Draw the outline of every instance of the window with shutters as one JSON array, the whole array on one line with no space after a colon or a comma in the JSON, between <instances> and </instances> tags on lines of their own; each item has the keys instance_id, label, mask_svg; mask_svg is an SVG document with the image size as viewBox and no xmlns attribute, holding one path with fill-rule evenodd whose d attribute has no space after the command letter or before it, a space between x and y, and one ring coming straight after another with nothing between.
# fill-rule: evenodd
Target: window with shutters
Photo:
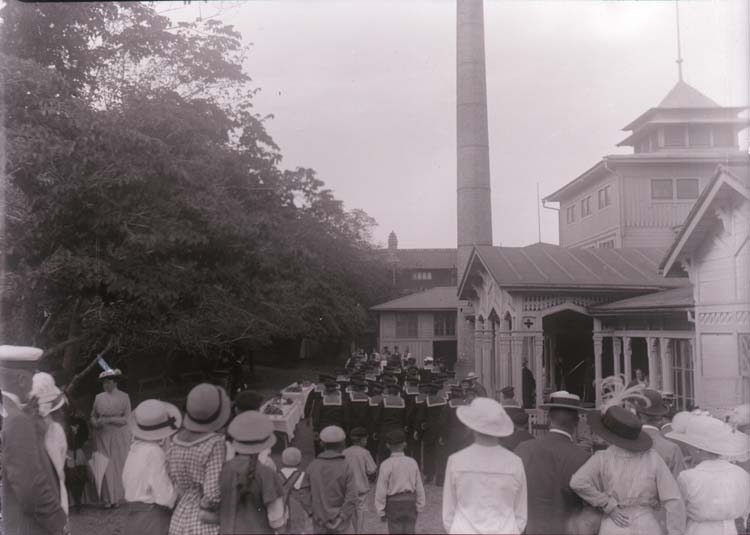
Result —
<instances>
[{"instance_id":1,"label":"window with shutters","mask_svg":"<svg viewBox=\"0 0 750 535\"><path fill-rule=\"evenodd\" d=\"M598 208L601 209L611 205L611 186L608 185L598 191Z\"/></svg>"},{"instance_id":2,"label":"window with shutters","mask_svg":"<svg viewBox=\"0 0 750 535\"><path fill-rule=\"evenodd\" d=\"M589 196L581 200L581 217L583 218L588 216L591 215L591 197Z\"/></svg>"},{"instance_id":3,"label":"window with shutters","mask_svg":"<svg viewBox=\"0 0 750 535\"><path fill-rule=\"evenodd\" d=\"M566 210L566 222L569 224L574 223L576 219L575 209L575 205L570 205Z\"/></svg>"}]
</instances>

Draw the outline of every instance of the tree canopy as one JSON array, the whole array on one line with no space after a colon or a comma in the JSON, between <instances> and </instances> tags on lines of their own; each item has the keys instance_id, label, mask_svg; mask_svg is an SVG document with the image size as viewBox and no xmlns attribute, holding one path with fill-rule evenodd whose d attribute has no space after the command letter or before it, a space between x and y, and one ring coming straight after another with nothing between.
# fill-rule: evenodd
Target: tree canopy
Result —
<instances>
[{"instance_id":1,"label":"tree canopy","mask_svg":"<svg viewBox=\"0 0 750 535\"><path fill-rule=\"evenodd\" d=\"M4 229L0 237L4 260L2 287L2 336L6 343L45 345L69 373L83 365L93 352L114 338L119 355L157 356L176 353L212 359L241 342L257 348L278 339L346 339L363 331L368 306L389 297L386 271L371 243L372 218L360 210L347 210L310 168L282 169L280 151L264 127L266 118L253 109L254 86L242 65L248 51L235 29L216 20L175 24L142 3L24 3L12 1L2 6L1 69L5 107Z\"/></svg>"}]
</instances>

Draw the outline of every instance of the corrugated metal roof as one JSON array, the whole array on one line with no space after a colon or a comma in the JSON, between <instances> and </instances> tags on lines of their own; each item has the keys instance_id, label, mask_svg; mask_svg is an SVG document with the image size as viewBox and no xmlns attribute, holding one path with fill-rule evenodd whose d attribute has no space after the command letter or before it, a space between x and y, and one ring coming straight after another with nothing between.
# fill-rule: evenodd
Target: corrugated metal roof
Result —
<instances>
[{"instance_id":1,"label":"corrugated metal roof","mask_svg":"<svg viewBox=\"0 0 750 535\"><path fill-rule=\"evenodd\" d=\"M395 252L395 256L398 269L456 269L457 261L457 248L426 248L424 249L396 249L395 251L386 249L381 249L382 254L389 255Z\"/></svg>"},{"instance_id":2,"label":"corrugated metal roof","mask_svg":"<svg viewBox=\"0 0 750 535\"><path fill-rule=\"evenodd\" d=\"M544 242L522 247L500 247L480 246L476 247L477 254L490 272L499 286L507 288L525 288L622 289L659 289L683 286L688 282L681 279L665 279L659 275L658 265L663 253L663 249L651 248L604 249L586 249L566 248Z\"/></svg>"},{"instance_id":3,"label":"corrugated metal roof","mask_svg":"<svg viewBox=\"0 0 750 535\"><path fill-rule=\"evenodd\" d=\"M457 295L457 288L455 287L437 287L403 297L374 306L370 310L379 311L404 311L427 310L457 310L459 303Z\"/></svg>"},{"instance_id":4,"label":"corrugated metal roof","mask_svg":"<svg viewBox=\"0 0 750 535\"><path fill-rule=\"evenodd\" d=\"M680 288L672 289L618 301L602 305L591 307L590 311L595 315L597 313L638 311L672 309L686 309L694 307L693 286L689 285Z\"/></svg>"}]
</instances>

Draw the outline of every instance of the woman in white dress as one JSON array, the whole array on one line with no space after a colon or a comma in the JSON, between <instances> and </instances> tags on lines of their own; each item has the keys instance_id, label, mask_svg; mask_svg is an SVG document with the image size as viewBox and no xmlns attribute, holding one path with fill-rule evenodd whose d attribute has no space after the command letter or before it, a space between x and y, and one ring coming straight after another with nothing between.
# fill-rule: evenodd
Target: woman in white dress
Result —
<instances>
[{"instance_id":1,"label":"woman in white dress","mask_svg":"<svg viewBox=\"0 0 750 535\"><path fill-rule=\"evenodd\" d=\"M736 519L746 519L750 513L750 474L730 461L744 461L750 454L750 438L730 425L705 413L683 413L680 418L675 417L673 429L666 437L686 444L691 452L694 467L679 473L678 483L685 500L688 518L686 535L737 535Z\"/></svg>"},{"instance_id":2,"label":"woman in white dress","mask_svg":"<svg viewBox=\"0 0 750 535\"><path fill-rule=\"evenodd\" d=\"M95 447L96 451L107 457L108 461L101 488L100 498L106 508L116 506L124 501L124 490L122 480L122 473L128 453L131 440L131 436L128 424L131 413L131 404L129 396L117 388L117 381L122 380L122 374L119 369L103 371L99 376L104 391L97 395L94 402L91 418L95 439Z\"/></svg>"},{"instance_id":3,"label":"woman in white dress","mask_svg":"<svg viewBox=\"0 0 750 535\"><path fill-rule=\"evenodd\" d=\"M44 442L46 451L54 467L60 483L60 497L61 507L67 516L69 512L67 491L64 472L67 453L67 441L64 429L60 420L62 416L62 408L66 400L64 394L55 384L53 377L47 373L39 372L32 377L32 388L30 392L31 399L36 401L38 413L45 423L46 429Z\"/></svg>"}]
</instances>

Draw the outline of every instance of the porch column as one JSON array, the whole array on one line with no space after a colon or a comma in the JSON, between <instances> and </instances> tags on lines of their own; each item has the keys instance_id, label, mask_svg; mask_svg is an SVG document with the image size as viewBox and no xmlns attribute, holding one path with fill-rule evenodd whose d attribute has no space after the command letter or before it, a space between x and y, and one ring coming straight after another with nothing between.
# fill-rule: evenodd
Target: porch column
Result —
<instances>
[{"instance_id":1,"label":"porch column","mask_svg":"<svg viewBox=\"0 0 750 535\"><path fill-rule=\"evenodd\" d=\"M482 338L484 330L484 320L477 318L474 325L474 372L479 376L479 380L482 381L483 365L483 347Z\"/></svg>"},{"instance_id":2,"label":"porch column","mask_svg":"<svg viewBox=\"0 0 750 535\"><path fill-rule=\"evenodd\" d=\"M648 381L650 389L659 390L659 380L658 365L656 353L656 338L649 337L646 339L648 362L649 369L648 372Z\"/></svg>"},{"instance_id":3,"label":"porch column","mask_svg":"<svg viewBox=\"0 0 750 535\"><path fill-rule=\"evenodd\" d=\"M598 408L601 404L601 396L602 366L602 356L603 336L599 334L594 334L593 337L594 359L595 363L595 375L596 405Z\"/></svg>"},{"instance_id":4,"label":"porch column","mask_svg":"<svg viewBox=\"0 0 750 535\"><path fill-rule=\"evenodd\" d=\"M550 385L553 391L559 390L559 386L556 381L557 375L557 361L556 334L552 334L549 339L549 346L550 352L549 357L549 369Z\"/></svg>"},{"instance_id":5,"label":"porch column","mask_svg":"<svg viewBox=\"0 0 750 535\"><path fill-rule=\"evenodd\" d=\"M494 398L494 378L492 374L492 351L493 337L490 319L485 322L486 330L485 328L482 339L483 343L483 359L482 382L490 396Z\"/></svg>"},{"instance_id":6,"label":"porch column","mask_svg":"<svg viewBox=\"0 0 750 535\"><path fill-rule=\"evenodd\" d=\"M672 357L670 347L670 343L671 339L662 337L663 338L659 338L660 346L660 353L662 376L662 392L668 392L675 393L674 390L672 368Z\"/></svg>"},{"instance_id":7,"label":"porch column","mask_svg":"<svg viewBox=\"0 0 750 535\"><path fill-rule=\"evenodd\" d=\"M521 333L513 333L511 336L511 351L512 373L512 385L515 389L516 399L521 403L523 399L522 374L522 357L524 337Z\"/></svg>"},{"instance_id":8,"label":"porch column","mask_svg":"<svg viewBox=\"0 0 750 535\"><path fill-rule=\"evenodd\" d=\"M536 396L535 394L536 407L539 407L543 402L543 396L546 385L546 377L544 373L543 366L544 337L542 332L537 332L534 336L534 370L536 381Z\"/></svg>"},{"instance_id":9,"label":"porch column","mask_svg":"<svg viewBox=\"0 0 750 535\"><path fill-rule=\"evenodd\" d=\"M623 351L623 341L621 337L613 337L613 374L616 376L622 374L621 365L621 355Z\"/></svg>"},{"instance_id":10,"label":"porch column","mask_svg":"<svg viewBox=\"0 0 750 535\"><path fill-rule=\"evenodd\" d=\"M497 359L496 372L497 380L496 385L501 389L511 384L512 380L510 373L511 347L511 338L510 333L504 332L499 332L497 335Z\"/></svg>"},{"instance_id":11,"label":"porch column","mask_svg":"<svg viewBox=\"0 0 750 535\"><path fill-rule=\"evenodd\" d=\"M632 354L631 337L623 337L624 359L624 372L626 376L626 385L631 381L633 377L632 372Z\"/></svg>"}]
</instances>

